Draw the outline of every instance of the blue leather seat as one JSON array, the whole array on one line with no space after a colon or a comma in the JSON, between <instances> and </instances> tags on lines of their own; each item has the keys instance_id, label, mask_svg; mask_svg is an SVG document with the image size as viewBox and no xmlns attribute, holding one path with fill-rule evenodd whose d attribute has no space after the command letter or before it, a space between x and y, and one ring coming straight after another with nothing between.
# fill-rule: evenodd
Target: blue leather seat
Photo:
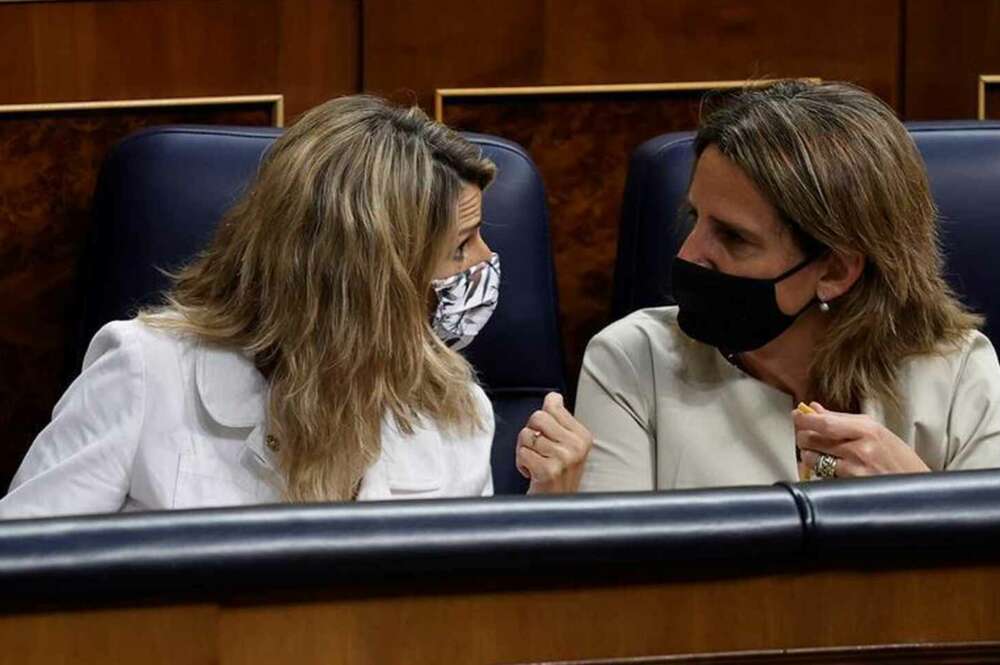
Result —
<instances>
[{"instance_id":1,"label":"blue leather seat","mask_svg":"<svg viewBox=\"0 0 1000 665\"><path fill-rule=\"evenodd\" d=\"M934 198L941 214L941 227L948 279L966 303L987 317L986 333L1000 349L1000 271L994 262L1000 250L1000 122L952 121L906 124L925 161ZM692 132L666 134L645 142L632 154L626 183L614 283L613 316L619 318L637 309L672 303L670 277L671 263L685 236L675 221L686 190L694 161Z\"/></svg>"},{"instance_id":2,"label":"blue leather seat","mask_svg":"<svg viewBox=\"0 0 1000 665\"><path fill-rule=\"evenodd\" d=\"M233 204L253 176L261 158L281 130L237 127L162 127L143 131L123 140L109 154L102 169L95 197L94 226L83 276L83 313L74 355L76 371L91 336L107 321L132 317L137 308L154 302L169 282L161 270L177 269L207 243L224 211ZM498 167L498 177L484 195L484 238L501 257L502 273L500 303L489 325L466 351L494 404L497 421L493 452L494 485L496 493L523 493L527 484L514 467L514 445L517 433L548 390L565 391L557 303L544 190L539 174L527 153L515 143L487 135L467 135Z\"/></svg>"}]
</instances>

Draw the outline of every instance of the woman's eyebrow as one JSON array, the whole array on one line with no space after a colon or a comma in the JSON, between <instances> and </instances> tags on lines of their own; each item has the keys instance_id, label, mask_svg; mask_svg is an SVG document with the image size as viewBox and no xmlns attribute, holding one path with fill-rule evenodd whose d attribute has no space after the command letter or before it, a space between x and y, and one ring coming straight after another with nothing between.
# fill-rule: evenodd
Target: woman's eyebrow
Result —
<instances>
[{"instance_id":1,"label":"woman's eyebrow","mask_svg":"<svg viewBox=\"0 0 1000 665\"><path fill-rule=\"evenodd\" d=\"M751 241L760 242L762 239L758 233L745 226L719 218L715 216L710 216L714 223L728 231L744 236Z\"/></svg>"},{"instance_id":2,"label":"woman's eyebrow","mask_svg":"<svg viewBox=\"0 0 1000 665\"><path fill-rule=\"evenodd\" d=\"M481 218L476 222L468 226L460 228L458 232L458 237L462 238L470 236L478 229L482 226L482 220Z\"/></svg>"},{"instance_id":3,"label":"woman's eyebrow","mask_svg":"<svg viewBox=\"0 0 1000 665\"><path fill-rule=\"evenodd\" d=\"M761 238L758 233L743 225L720 218L714 215L708 215L714 222L728 231L742 234L753 240L759 241ZM697 208L692 202L689 197L685 197L682 202L682 206L693 212L697 213Z\"/></svg>"}]
</instances>

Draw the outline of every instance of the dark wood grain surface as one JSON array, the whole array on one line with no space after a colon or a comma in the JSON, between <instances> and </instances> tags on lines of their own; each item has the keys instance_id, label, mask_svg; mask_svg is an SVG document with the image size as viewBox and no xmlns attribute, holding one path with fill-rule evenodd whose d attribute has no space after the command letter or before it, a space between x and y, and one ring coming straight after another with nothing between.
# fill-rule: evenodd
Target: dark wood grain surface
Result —
<instances>
[{"instance_id":1,"label":"dark wood grain surface","mask_svg":"<svg viewBox=\"0 0 1000 665\"><path fill-rule=\"evenodd\" d=\"M256 94L285 94L288 120L329 97L359 91L359 0L91 0L87 1L0 4L0 104Z\"/></svg>"},{"instance_id":2,"label":"dark wood grain surface","mask_svg":"<svg viewBox=\"0 0 1000 665\"><path fill-rule=\"evenodd\" d=\"M905 105L901 110L908 119L921 120L975 118L977 113L978 79L981 74L1000 74L1000 0L964 0L960 2L945 0L907 0L905 28Z\"/></svg>"},{"instance_id":3,"label":"dark wood grain surface","mask_svg":"<svg viewBox=\"0 0 1000 665\"><path fill-rule=\"evenodd\" d=\"M238 665L281 663L339 665L477 665L596 660L619 664L629 658L660 658L683 654L691 662L809 662L832 663L905 662L996 663L996 644L970 644L995 640L1000 633L1000 569L994 565L892 570L789 570L770 574L639 583L571 584L572 579L553 579L551 588L523 588L516 579L487 588L455 588L447 578L420 581L440 591L416 593L404 583L381 593L344 593L316 588L299 600L257 598L253 601L0 615L0 663L23 665L62 662L215 663ZM810 659L761 660L761 650L940 644L937 653L926 647L901 659L864 651ZM744 652L740 658L721 659L732 652Z\"/></svg>"},{"instance_id":4,"label":"dark wood grain surface","mask_svg":"<svg viewBox=\"0 0 1000 665\"><path fill-rule=\"evenodd\" d=\"M387 94L409 90L429 109L435 88L523 85L630 83L745 79L778 76L817 76L827 79L849 79L866 86L894 105L898 100L901 5L900 0L807 0L795 3L773 0L734 2L719 0L636 0L625 3L602 0L515 0L499 3L471 3L460 0L438 0L432 8L421 0L364 0L364 87Z\"/></svg>"}]
</instances>

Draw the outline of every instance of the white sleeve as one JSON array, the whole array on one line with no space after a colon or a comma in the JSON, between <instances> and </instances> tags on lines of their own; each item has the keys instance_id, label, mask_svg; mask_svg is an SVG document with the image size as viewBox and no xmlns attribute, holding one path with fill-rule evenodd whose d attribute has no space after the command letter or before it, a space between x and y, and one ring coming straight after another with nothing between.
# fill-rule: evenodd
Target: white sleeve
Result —
<instances>
[{"instance_id":1,"label":"white sleeve","mask_svg":"<svg viewBox=\"0 0 1000 665\"><path fill-rule=\"evenodd\" d=\"M654 463L655 431L649 421L649 404L650 390L644 389L632 360L611 335L605 331L593 339L587 348L580 377L575 408L577 419L592 432L594 439L593 446L586 461L581 483L581 492L616 491L641 491L654 489Z\"/></svg>"},{"instance_id":2,"label":"white sleeve","mask_svg":"<svg viewBox=\"0 0 1000 665\"><path fill-rule=\"evenodd\" d=\"M492 477L492 473L488 473L486 477L486 482L484 483L482 491L480 495L484 497L492 497L494 494L493 482Z\"/></svg>"},{"instance_id":3,"label":"white sleeve","mask_svg":"<svg viewBox=\"0 0 1000 665\"><path fill-rule=\"evenodd\" d=\"M9 494L0 501L0 518L20 518L118 511L124 503L129 490L132 467L145 409L144 364L142 350L129 322L114 322L102 328L93 339L85 357L82 373L67 390L54 408L52 421L38 436L30 448L12 482Z\"/></svg>"},{"instance_id":4,"label":"white sleeve","mask_svg":"<svg viewBox=\"0 0 1000 665\"><path fill-rule=\"evenodd\" d=\"M494 436L495 436L495 418L491 401L482 388L477 385L475 388L478 392L485 425L486 451L483 462L485 466L482 474L485 478L480 490L479 495L485 497L490 497L494 495L494 488L492 475L491 454Z\"/></svg>"},{"instance_id":5,"label":"white sleeve","mask_svg":"<svg viewBox=\"0 0 1000 665\"><path fill-rule=\"evenodd\" d=\"M946 463L946 470L989 468L1000 468L1000 367L994 347L984 335L976 334L973 340L958 378L952 402L949 423L949 447L956 452Z\"/></svg>"}]
</instances>

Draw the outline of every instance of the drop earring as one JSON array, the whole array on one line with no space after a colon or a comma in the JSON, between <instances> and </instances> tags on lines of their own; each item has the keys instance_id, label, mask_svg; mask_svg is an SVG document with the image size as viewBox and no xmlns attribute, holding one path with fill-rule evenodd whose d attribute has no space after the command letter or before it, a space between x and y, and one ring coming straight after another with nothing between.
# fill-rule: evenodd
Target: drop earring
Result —
<instances>
[{"instance_id":1,"label":"drop earring","mask_svg":"<svg viewBox=\"0 0 1000 665\"><path fill-rule=\"evenodd\" d=\"M819 310L824 313L826 313L830 311L830 306L826 301L820 300L819 305Z\"/></svg>"}]
</instances>

